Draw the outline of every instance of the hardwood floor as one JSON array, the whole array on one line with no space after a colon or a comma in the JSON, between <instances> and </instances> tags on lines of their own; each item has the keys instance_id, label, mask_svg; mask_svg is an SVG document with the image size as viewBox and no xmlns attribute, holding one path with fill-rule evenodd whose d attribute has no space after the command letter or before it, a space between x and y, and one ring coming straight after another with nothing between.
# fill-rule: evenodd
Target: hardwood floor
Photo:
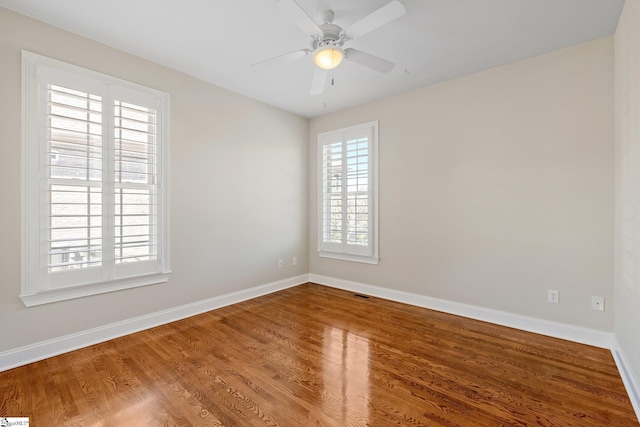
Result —
<instances>
[{"instance_id":1,"label":"hardwood floor","mask_svg":"<svg viewBox=\"0 0 640 427\"><path fill-rule=\"evenodd\" d=\"M307 284L0 373L0 416L28 416L32 426L166 426L455 426L630 426L639 425L609 351L374 298L364 299L347 292L312 284Z\"/></svg>"}]
</instances>

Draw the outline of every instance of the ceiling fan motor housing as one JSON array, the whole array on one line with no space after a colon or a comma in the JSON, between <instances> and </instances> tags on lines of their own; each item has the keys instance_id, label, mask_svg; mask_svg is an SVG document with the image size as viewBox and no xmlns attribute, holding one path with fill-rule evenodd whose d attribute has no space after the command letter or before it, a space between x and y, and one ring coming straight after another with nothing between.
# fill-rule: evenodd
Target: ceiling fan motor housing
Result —
<instances>
[{"instance_id":1,"label":"ceiling fan motor housing","mask_svg":"<svg viewBox=\"0 0 640 427\"><path fill-rule=\"evenodd\" d=\"M326 22L318 27L322 30L322 34L316 37L313 42L313 48L316 49L326 47L341 47L345 43L346 37L343 30L340 26L333 24L329 22Z\"/></svg>"}]
</instances>

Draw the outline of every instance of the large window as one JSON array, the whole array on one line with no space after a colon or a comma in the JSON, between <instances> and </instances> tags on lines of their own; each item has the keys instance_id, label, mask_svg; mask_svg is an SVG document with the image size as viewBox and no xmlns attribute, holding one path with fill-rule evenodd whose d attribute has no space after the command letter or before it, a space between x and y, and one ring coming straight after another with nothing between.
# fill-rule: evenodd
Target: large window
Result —
<instances>
[{"instance_id":1,"label":"large window","mask_svg":"<svg viewBox=\"0 0 640 427\"><path fill-rule=\"evenodd\" d=\"M377 223L378 200L377 181L378 121L318 134L318 181L319 185L318 216L318 249L320 256L374 264L378 264Z\"/></svg>"},{"instance_id":2,"label":"large window","mask_svg":"<svg viewBox=\"0 0 640 427\"><path fill-rule=\"evenodd\" d=\"M167 281L169 272L167 194L168 110L169 98L167 94L27 52L23 52L23 103L24 109L23 166L23 261L22 300L28 306Z\"/></svg>"}]
</instances>

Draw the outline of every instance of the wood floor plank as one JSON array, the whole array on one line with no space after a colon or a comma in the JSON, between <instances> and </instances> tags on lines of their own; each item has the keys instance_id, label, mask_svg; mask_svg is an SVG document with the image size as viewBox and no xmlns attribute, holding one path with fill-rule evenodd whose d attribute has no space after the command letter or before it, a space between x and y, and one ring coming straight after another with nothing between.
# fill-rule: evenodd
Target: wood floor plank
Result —
<instances>
[{"instance_id":1,"label":"wood floor plank","mask_svg":"<svg viewBox=\"0 0 640 427\"><path fill-rule=\"evenodd\" d=\"M101 426L395 426L639 426L610 351L375 298L359 299L351 293L313 284L306 284L0 373L0 416L29 416L34 425Z\"/></svg>"}]
</instances>

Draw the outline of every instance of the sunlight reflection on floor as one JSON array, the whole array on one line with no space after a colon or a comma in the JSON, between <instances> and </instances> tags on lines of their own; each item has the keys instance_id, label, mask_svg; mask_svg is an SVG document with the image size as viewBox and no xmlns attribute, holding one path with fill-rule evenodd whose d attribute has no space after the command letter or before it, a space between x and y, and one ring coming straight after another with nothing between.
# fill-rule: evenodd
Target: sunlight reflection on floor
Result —
<instances>
[{"instance_id":1,"label":"sunlight reflection on floor","mask_svg":"<svg viewBox=\"0 0 640 427\"><path fill-rule=\"evenodd\" d=\"M323 358L325 362L323 369L324 390L323 411L328 414L334 419L341 419L344 424L361 423L366 424L369 419L369 394L370 390L369 377L369 338L335 327L326 327L324 333Z\"/></svg>"}]
</instances>

